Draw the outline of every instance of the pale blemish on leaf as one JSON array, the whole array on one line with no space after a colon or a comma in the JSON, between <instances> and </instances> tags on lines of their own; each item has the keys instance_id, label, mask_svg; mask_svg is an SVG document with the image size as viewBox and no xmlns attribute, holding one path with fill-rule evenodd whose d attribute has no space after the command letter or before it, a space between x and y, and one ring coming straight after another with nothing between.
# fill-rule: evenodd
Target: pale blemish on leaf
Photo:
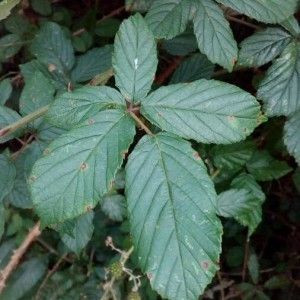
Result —
<instances>
[{"instance_id":1,"label":"pale blemish on leaf","mask_svg":"<svg viewBox=\"0 0 300 300\"><path fill-rule=\"evenodd\" d=\"M46 148L43 152L44 155L49 155L51 152L52 151L48 148Z\"/></svg>"},{"instance_id":2,"label":"pale blemish on leaf","mask_svg":"<svg viewBox=\"0 0 300 300\"><path fill-rule=\"evenodd\" d=\"M48 67L49 72L54 72L56 70L56 66L54 64L50 64Z\"/></svg>"},{"instance_id":3,"label":"pale blemish on leaf","mask_svg":"<svg viewBox=\"0 0 300 300\"><path fill-rule=\"evenodd\" d=\"M137 70L138 68L138 58L135 58L134 61L134 69Z\"/></svg>"}]
</instances>

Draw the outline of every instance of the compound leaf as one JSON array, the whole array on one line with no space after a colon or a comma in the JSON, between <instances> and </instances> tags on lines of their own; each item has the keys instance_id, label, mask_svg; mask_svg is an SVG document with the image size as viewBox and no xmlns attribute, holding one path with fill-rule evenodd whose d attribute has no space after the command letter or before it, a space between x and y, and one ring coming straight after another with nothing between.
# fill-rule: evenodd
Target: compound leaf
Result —
<instances>
[{"instance_id":1,"label":"compound leaf","mask_svg":"<svg viewBox=\"0 0 300 300\"><path fill-rule=\"evenodd\" d=\"M300 140L299 136L300 120L300 110L297 111L297 112L289 116L285 124L284 129L284 143L285 143L290 154L294 156L299 166L300 164Z\"/></svg>"},{"instance_id":2,"label":"compound leaf","mask_svg":"<svg viewBox=\"0 0 300 300\"><path fill-rule=\"evenodd\" d=\"M190 1L182 0L168 0L166 1L154 0L145 18L150 28L154 33L155 37L160 38L170 39L183 32L187 25L189 19L190 13ZM173 21L176 20L176 22Z\"/></svg>"},{"instance_id":3,"label":"compound leaf","mask_svg":"<svg viewBox=\"0 0 300 300\"><path fill-rule=\"evenodd\" d=\"M295 42L291 42L284 50L281 55L268 70L265 76L258 86L257 97L265 102L265 109L268 116L276 116L283 115L288 116L300 108L300 75L299 77L300 69L300 46Z\"/></svg>"},{"instance_id":4,"label":"compound leaf","mask_svg":"<svg viewBox=\"0 0 300 300\"><path fill-rule=\"evenodd\" d=\"M47 66L50 72L56 72L60 74L64 74L66 77L68 76L67 71L73 67L74 63L74 53L72 45L70 39L67 38L63 30L58 24L50 22L46 22L41 28L35 37L32 44L30 48L31 52L42 62Z\"/></svg>"},{"instance_id":5,"label":"compound leaf","mask_svg":"<svg viewBox=\"0 0 300 300\"><path fill-rule=\"evenodd\" d=\"M223 12L213 0L203 0L198 2L198 8L194 16L193 23L194 21L194 31L198 42L198 46L201 52L207 55L207 56L213 63L217 63L231 71L237 59L238 48L228 22L224 16Z\"/></svg>"},{"instance_id":6,"label":"compound leaf","mask_svg":"<svg viewBox=\"0 0 300 300\"><path fill-rule=\"evenodd\" d=\"M216 196L213 184L198 153L194 151L189 143L169 133L159 133L156 137L145 136L138 144L129 157L126 169L126 194L133 242L141 268L147 274L153 288L161 294L163 298L174 299L198 299L199 294L203 292L206 286L210 282L218 268L217 261L220 253L221 239L221 222L216 216Z\"/></svg>"},{"instance_id":7,"label":"compound leaf","mask_svg":"<svg viewBox=\"0 0 300 300\"><path fill-rule=\"evenodd\" d=\"M115 75L116 84L126 99L135 103L140 102L142 98L146 96L150 89L153 81L157 65L156 44L152 33L143 18L140 14L136 14L123 22L120 27L115 39L113 58L112 62Z\"/></svg>"},{"instance_id":8,"label":"compound leaf","mask_svg":"<svg viewBox=\"0 0 300 300\"><path fill-rule=\"evenodd\" d=\"M194 139L201 142L208 143L230 143L239 141L245 139L264 118L261 116L259 104L253 96L237 87L229 84L213 80L208 80L203 79L187 84L182 83L160 88L145 98L142 103L141 109L141 113L152 122L162 129L176 134L187 139Z\"/></svg>"},{"instance_id":9,"label":"compound leaf","mask_svg":"<svg viewBox=\"0 0 300 300\"><path fill-rule=\"evenodd\" d=\"M290 16L295 12L297 6L298 0L288 0L284 1L280 0L263 0L265 1L257 0L238 0L240 1L232 0L215 0L218 2L239 12L257 20L266 23L278 23L286 19Z\"/></svg>"},{"instance_id":10,"label":"compound leaf","mask_svg":"<svg viewBox=\"0 0 300 300\"><path fill-rule=\"evenodd\" d=\"M271 27L260 31L245 39L240 45L241 49L239 53L238 64L242 66L250 66L248 67L256 66L260 66L269 62L281 53L291 40L292 38L290 34L284 30L280 28L275 27Z\"/></svg>"},{"instance_id":11,"label":"compound leaf","mask_svg":"<svg viewBox=\"0 0 300 300\"><path fill-rule=\"evenodd\" d=\"M64 222L92 209L110 188L117 169L121 166L125 153L132 141L135 133L135 125L133 119L127 115L124 111L118 110L107 110L98 113L88 120L81 123L69 132L60 136L45 149L43 157L37 161L33 168L32 173L29 180L32 198L35 208L44 226Z\"/></svg>"},{"instance_id":12,"label":"compound leaf","mask_svg":"<svg viewBox=\"0 0 300 300\"><path fill-rule=\"evenodd\" d=\"M122 96L117 90L104 86L84 86L72 92L67 92L58 96L48 110L46 117L51 124L64 128L70 128L84 120L90 118L98 112L105 109L126 106L126 102Z\"/></svg>"}]
</instances>

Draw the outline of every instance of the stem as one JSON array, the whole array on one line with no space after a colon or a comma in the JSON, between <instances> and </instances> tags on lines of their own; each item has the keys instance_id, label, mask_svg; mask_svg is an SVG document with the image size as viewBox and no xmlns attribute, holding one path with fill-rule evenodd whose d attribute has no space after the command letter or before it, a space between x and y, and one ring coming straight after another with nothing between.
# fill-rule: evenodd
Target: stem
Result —
<instances>
[{"instance_id":1,"label":"stem","mask_svg":"<svg viewBox=\"0 0 300 300\"><path fill-rule=\"evenodd\" d=\"M154 137L156 135L154 134L153 134L149 128L131 111L128 111L130 115L147 134L149 134L149 135Z\"/></svg>"},{"instance_id":2,"label":"stem","mask_svg":"<svg viewBox=\"0 0 300 300\"><path fill-rule=\"evenodd\" d=\"M218 175L219 175L222 170L223 169L216 169L218 170L214 171L212 175L210 176L213 181Z\"/></svg>"},{"instance_id":3,"label":"stem","mask_svg":"<svg viewBox=\"0 0 300 300\"><path fill-rule=\"evenodd\" d=\"M30 230L25 239L19 248L14 251L12 256L9 262L5 268L0 272L0 296L5 286L6 281L12 272L17 266L20 260L30 245L41 233L39 229L40 225L40 222L37 222L34 227Z\"/></svg>"},{"instance_id":4,"label":"stem","mask_svg":"<svg viewBox=\"0 0 300 300\"><path fill-rule=\"evenodd\" d=\"M69 253L65 253L64 255L59 258L61 259L59 259L51 270L49 270L47 274L39 288L36 294L35 299L35 300L39 300L41 295L41 292L44 287L49 279L53 274L59 267L60 265L65 259L68 254Z\"/></svg>"},{"instance_id":5,"label":"stem","mask_svg":"<svg viewBox=\"0 0 300 300\"><path fill-rule=\"evenodd\" d=\"M6 136L14 132L23 127L29 123L42 116L48 111L49 107L49 105L47 105L36 111L24 117L12 124L11 124L4 128L0 129L0 140L2 139Z\"/></svg>"},{"instance_id":6,"label":"stem","mask_svg":"<svg viewBox=\"0 0 300 300\"><path fill-rule=\"evenodd\" d=\"M239 23L248 27L258 30L262 29L261 27L253 24L244 20L231 16L226 16L227 19L234 22Z\"/></svg>"},{"instance_id":7,"label":"stem","mask_svg":"<svg viewBox=\"0 0 300 300\"><path fill-rule=\"evenodd\" d=\"M244 261L243 265L242 276L242 281L245 282L247 271L247 267L249 255L249 242L248 239L245 245Z\"/></svg>"}]
</instances>

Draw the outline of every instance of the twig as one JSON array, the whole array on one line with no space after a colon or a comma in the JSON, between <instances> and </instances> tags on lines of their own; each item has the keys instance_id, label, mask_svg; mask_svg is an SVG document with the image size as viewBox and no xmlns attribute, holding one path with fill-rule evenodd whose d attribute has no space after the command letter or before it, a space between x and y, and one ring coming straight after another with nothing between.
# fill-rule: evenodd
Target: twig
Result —
<instances>
[{"instance_id":1,"label":"twig","mask_svg":"<svg viewBox=\"0 0 300 300\"><path fill-rule=\"evenodd\" d=\"M227 15L226 18L231 21L238 23L239 23L248 27L258 30L263 29L260 26L256 25L253 24L244 20L231 16Z\"/></svg>"},{"instance_id":2,"label":"twig","mask_svg":"<svg viewBox=\"0 0 300 300\"><path fill-rule=\"evenodd\" d=\"M65 259L68 254L69 253L65 253L64 255L60 257L60 258L57 262L53 267L51 270L49 270L45 278L39 288L36 294L35 299L36 300L40 299L40 295L42 290L46 284L49 279L52 275L59 267L63 260L65 260Z\"/></svg>"},{"instance_id":3,"label":"twig","mask_svg":"<svg viewBox=\"0 0 300 300\"><path fill-rule=\"evenodd\" d=\"M12 272L17 266L20 260L28 248L31 244L41 233L39 229L40 225L40 222L37 222L34 227L30 230L25 239L19 248L14 251L12 256L9 262L5 268L0 272L0 296L5 286L6 281Z\"/></svg>"},{"instance_id":4,"label":"twig","mask_svg":"<svg viewBox=\"0 0 300 300\"><path fill-rule=\"evenodd\" d=\"M96 21L96 24L98 24L105 20L110 18L116 15L117 15L122 12L125 8L124 4L123 6L120 7L113 11L107 15L102 17L102 18ZM85 32L86 30L85 28L81 28L71 34L74 36L77 36Z\"/></svg>"},{"instance_id":5,"label":"twig","mask_svg":"<svg viewBox=\"0 0 300 300\"><path fill-rule=\"evenodd\" d=\"M6 136L14 132L23 127L29 123L42 116L48 111L49 107L49 105L47 105L36 111L30 114L11 124L4 128L0 129L0 141Z\"/></svg>"},{"instance_id":6,"label":"twig","mask_svg":"<svg viewBox=\"0 0 300 300\"><path fill-rule=\"evenodd\" d=\"M249 255L249 242L247 239L245 246L244 260L243 264L242 277L242 281L244 282L246 278L247 271L247 267Z\"/></svg>"},{"instance_id":7,"label":"twig","mask_svg":"<svg viewBox=\"0 0 300 300\"><path fill-rule=\"evenodd\" d=\"M155 134L153 134L149 128L131 111L128 111L128 112L130 115L138 124L145 132L151 136L155 136Z\"/></svg>"},{"instance_id":8,"label":"twig","mask_svg":"<svg viewBox=\"0 0 300 300\"><path fill-rule=\"evenodd\" d=\"M177 68L181 62L186 58L184 57L180 57L176 59L175 59L167 69L155 79L155 81L157 84L162 85L170 76Z\"/></svg>"},{"instance_id":9,"label":"twig","mask_svg":"<svg viewBox=\"0 0 300 300\"><path fill-rule=\"evenodd\" d=\"M217 275L219 282L220 287L221 299L223 300L225 299L225 295L223 285L222 276L221 278L221 274L218 270Z\"/></svg>"}]
</instances>

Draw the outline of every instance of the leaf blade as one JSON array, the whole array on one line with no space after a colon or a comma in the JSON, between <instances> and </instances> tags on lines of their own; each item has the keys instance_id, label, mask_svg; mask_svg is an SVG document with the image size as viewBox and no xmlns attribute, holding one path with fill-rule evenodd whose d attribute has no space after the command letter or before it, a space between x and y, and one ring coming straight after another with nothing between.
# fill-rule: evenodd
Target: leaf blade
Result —
<instances>
[{"instance_id":1,"label":"leaf blade","mask_svg":"<svg viewBox=\"0 0 300 300\"><path fill-rule=\"evenodd\" d=\"M264 78L260 83L256 96L264 102L266 113L270 116L278 116L282 115L287 116L300 109L300 76L298 76L300 69L300 46L295 42L291 42L284 50L281 55L268 70Z\"/></svg>"},{"instance_id":2,"label":"leaf blade","mask_svg":"<svg viewBox=\"0 0 300 300\"><path fill-rule=\"evenodd\" d=\"M204 0L198 2L198 8L194 16L193 23L194 21L194 33L195 33L200 51L206 55L213 63L217 63L231 71L232 71L234 65L237 60L238 49L237 44L234 38L228 22L225 18L223 12L213 0Z\"/></svg>"},{"instance_id":3,"label":"leaf blade","mask_svg":"<svg viewBox=\"0 0 300 300\"><path fill-rule=\"evenodd\" d=\"M253 96L242 90L234 86L219 81L202 79L188 84L178 84L160 88L145 98L142 103L141 108L141 113L153 123L162 129L173 133L187 139L194 139L201 142L208 143L228 143L240 141L250 134L253 130L263 119L260 113L259 104Z\"/></svg>"},{"instance_id":4,"label":"leaf blade","mask_svg":"<svg viewBox=\"0 0 300 300\"><path fill-rule=\"evenodd\" d=\"M210 281L218 267L216 263L220 252L221 232L221 224L215 214L216 210L215 195L213 184L206 172L206 168L197 154L191 147L189 143L169 133L160 133L155 137L146 136L142 139L131 154L126 169L126 193L132 236L142 270L148 273L152 287L158 291L162 296L171 299L196 299ZM201 234L199 236L199 228L203 229Z\"/></svg>"},{"instance_id":5,"label":"leaf blade","mask_svg":"<svg viewBox=\"0 0 300 300\"><path fill-rule=\"evenodd\" d=\"M44 155L34 166L29 180L32 198L35 208L44 226L64 222L92 209L104 194L108 192L116 171L121 165L124 155L132 141L135 133L135 128L134 121L123 110L106 110L99 113L92 118L93 122L84 121L68 133L64 134L57 139L44 151ZM116 147L109 146L116 143L118 141Z\"/></svg>"},{"instance_id":6,"label":"leaf blade","mask_svg":"<svg viewBox=\"0 0 300 300\"><path fill-rule=\"evenodd\" d=\"M300 165L300 141L299 137L300 119L300 110L295 113L289 116L286 122L285 121L284 132L284 142L290 154L294 156L297 163Z\"/></svg>"},{"instance_id":7,"label":"leaf blade","mask_svg":"<svg viewBox=\"0 0 300 300\"><path fill-rule=\"evenodd\" d=\"M164 1L154 0L145 18L150 28L154 33L155 37L160 38L170 39L183 32L187 25L189 18L189 1L175 0L170 0ZM173 21L176 20L176 22Z\"/></svg>"},{"instance_id":8,"label":"leaf blade","mask_svg":"<svg viewBox=\"0 0 300 300\"><path fill-rule=\"evenodd\" d=\"M116 84L125 98L126 99L135 103L139 102L149 91L151 87L157 66L157 61L156 46L153 35L146 23L140 14L136 14L123 22L120 27L115 39L112 62L115 75Z\"/></svg>"},{"instance_id":9,"label":"leaf blade","mask_svg":"<svg viewBox=\"0 0 300 300\"><path fill-rule=\"evenodd\" d=\"M46 115L47 120L52 124L64 128L70 128L91 117L101 110L117 107L126 107L126 103L123 97L117 90L104 86L84 86L72 92L67 92L58 96L50 107Z\"/></svg>"},{"instance_id":10,"label":"leaf blade","mask_svg":"<svg viewBox=\"0 0 300 300\"><path fill-rule=\"evenodd\" d=\"M236 0L216 0L220 3L250 17L262 22L267 23L278 23L286 19L294 13L296 9L297 5L297 0L288 0L284 1L278 0L270 0L266 1L254 0L250 1L246 0L234 1Z\"/></svg>"}]
</instances>

